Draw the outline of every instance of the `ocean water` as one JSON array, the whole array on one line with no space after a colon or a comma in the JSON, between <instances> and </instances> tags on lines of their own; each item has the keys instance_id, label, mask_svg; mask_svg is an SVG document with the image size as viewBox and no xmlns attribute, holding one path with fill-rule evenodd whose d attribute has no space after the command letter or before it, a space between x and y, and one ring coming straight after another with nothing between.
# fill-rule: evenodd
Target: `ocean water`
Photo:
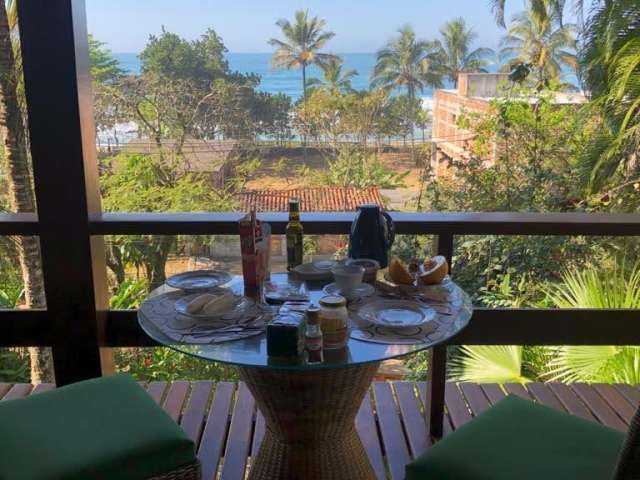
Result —
<instances>
[{"instance_id":1,"label":"ocean water","mask_svg":"<svg viewBox=\"0 0 640 480\"><path fill-rule=\"evenodd\" d=\"M282 93L289 95L295 101L302 96L302 77L300 69L292 70L286 70L274 69L271 65L272 53L228 53L227 58L231 70L237 71L241 73L256 73L262 78L258 88L262 91L273 94ZM340 54L344 61L344 70L354 69L358 74L352 79L352 87L358 90L368 89L370 77L376 62L376 53L344 53ZM141 63L136 53L113 53L114 57L127 72L137 75L140 71ZM427 87L420 93L425 108L430 108L432 102L433 88ZM563 81L578 86L578 81L574 72L565 71L563 75ZM312 65L307 71L307 78L322 78L322 74L319 68ZM498 70L498 66L494 64L488 67L489 71L494 72ZM449 83L445 81L445 88L452 88Z\"/></svg>"},{"instance_id":2,"label":"ocean water","mask_svg":"<svg viewBox=\"0 0 640 480\"><path fill-rule=\"evenodd\" d=\"M302 94L302 77L301 70L276 70L271 65L271 53L228 53L227 58L231 70L237 71L241 73L254 73L260 75L261 81L258 88L262 91L273 94L282 93L289 95L296 101ZM356 69L357 75L352 80L352 85L355 90L368 89L370 76L376 61L376 53L345 53L340 55L344 61L344 70ZM122 68L133 74L140 73L140 61L135 53L115 53L114 57L120 62ZM307 71L307 78L323 78L319 67L311 66ZM433 89L429 88L422 91L422 96L429 98L433 95Z\"/></svg>"}]
</instances>

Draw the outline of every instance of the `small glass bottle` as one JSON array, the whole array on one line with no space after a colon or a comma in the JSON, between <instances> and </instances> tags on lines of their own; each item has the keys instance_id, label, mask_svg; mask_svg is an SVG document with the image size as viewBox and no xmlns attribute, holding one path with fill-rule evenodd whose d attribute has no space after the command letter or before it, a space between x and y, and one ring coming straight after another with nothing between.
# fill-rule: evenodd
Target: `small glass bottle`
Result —
<instances>
[{"instance_id":1,"label":"small glass bottle","mask_svg":"<svg viewBox=\"0 0 640 480\"><path fill-rule=\"evenodd\" d=\"M286 227L287 268L288 272L303 262L303 227L300 218L300 202L298 198L291 198L289 201L289 221Z\"/></svg>"},{"instance_id":2,"label":"small glass bottle","mask_svg":"<svg viewBox=\"0 0 640 480\"><path fill-rule=\"evenodd\" d=\"M324 349L339 349L343 348L347 345L348 337L348 312L346 306L346 300L343 296L334 295L330 296L326 296L320 299L320 323L322 331Z\"/></svg>"},{"instance_id":3,"label":"small glass bottle","mask_svg":"<svg viewBox=\"0 0 640 480\"><path fill-rule=\"evenodd\" d=\"M306 311L305 351L307 363L311 364L322 363L323 361L323 340L319 322L320 321L319 316L320 309L314 305L311 305Z\"/></svg>"}]
</instances>

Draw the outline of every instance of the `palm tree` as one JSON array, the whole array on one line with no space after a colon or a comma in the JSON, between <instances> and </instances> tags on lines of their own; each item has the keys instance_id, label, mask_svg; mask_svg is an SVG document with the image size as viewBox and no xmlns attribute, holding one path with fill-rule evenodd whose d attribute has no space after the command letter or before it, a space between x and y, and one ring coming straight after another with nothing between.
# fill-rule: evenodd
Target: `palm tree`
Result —
<instances>
[{"instance_id":1,"label":"palm tree","mask_svg":"<svg viewBox=\"0 0 640 480\"><path fill-rule=\"evenodd\" d=\"M4 2L0 9L0 136L3 142L4 169L8 186L8 195L10 207L13 211L21 213L35 212L35 199L30 179L27 140L24 132L25 124L19 96L20 86L20 74L12 37L12 29L16 24L16 2L12 1L5 7ZM25 308L46 308L39 243L37 237L15 237L24 286ZM48 349L34 348L29 349L31 364L31 383L52 382L53 374L50 354Z\"/></svg>"},{"instance_id":2,"label":"palm tree","mask_svg":"<svg viewBox=\"0 0 640 480\"><path fill-rule=\"evenodd\" d=\"M587 148L580 164L585 184L593 191L601 187L614 173L619 172L628 179L629 174L633 175L640 145L640 4L635 0L607 0L602 7L594 10L584 34L584 47L581 52L580 62L584 81L591 94L590 113L601 119L601 126Z\"/></svg>"},{"instance_id":3,"label":"palm tree","mask_svg":"<svg viewBox=\"0 0 640 480\"><path fill-rule=\"evenodd\" d=\"M501 41L500 59L507 62L507 66L524 63L529 64L536 77L537 85L542 86L553 80L560 80L563 67L569 67L575 71L577 67L575 28L572 24L561 25L557 14L547 8L544 16L534 9L530 8L514 17L506 35Z\"/></svg>"},{"instance_id":4,"label":"palm tree","mask_svg":"<svg viewBox=\"0 0 640 480\"><path fill-rule=\"evenodd\" d=\"M274 38L270 39L268 43L277 48L272 58L272 65L277 68L292 69L301 68L302 72L303 98L306 99L307 88L306 71L308 66L315 65L322 67L333 61L341 60L336 55L319 52L335 34L324 30L326 24L325 20L314 17L309 17L308 11L300 10L295 12L295 20L293 24L287 19L279 19L275 24L281 28L285 41Z\"/></svg>"},{"instance_id":5,"label":"palm tree","mask_svg":"<svg viewBox=\"0 0 640 480\"><path fill-rule=\"evenodd\" d=\"M322 88L331 94L342 93L349 93L353 91L351 80L357 75L357 71L352 69L348 70L343 70L343 61L338 58L332 60L322 66L323 74L323 79L310 78L307 82L307 88Z\"/></svg>"},{"instance_id":6,"label":"palm tree","mask_svg":"<svg viewBox=\"0 0 640 480\"><path fill-rule=\"evenodd\" d=\"M412 155L415 161L415 140L414 136L416 94L423 91L427 86L442 87L443 73L436 69L439 47L438 42L431 42L417 39L414 30L407 24L398 30L399 35L391 40L381 49L377 53L377 61L371 76L371 86L375 88L379 87L391 90L400 88L405 89L409 100L409 108L407 108L406 117L411 127Z\"/></svg>"},{"instance_id":7,"label":"palm tree","mask_svg":"<svg viewBox=\"0 0 640 480\"><path fill-rule=\"evenodd\" d=\"M486 72L485 68L490 64L489 56L494 54L493 50L488 48L478 48L470 51L471 46L476 39L477 35L472 28L467 28L464 18L457 18L446 23L440 30L442 37L439 68L444 72L456 88L458 80L458 74L464 72Z\"/></svg>"},{"instance_id":8,"label":"palm tree","mask_svg":"<svg viewBox=\"0 0 640 480\"><path fill-rule=\"evenodd\" d=\"M285 42L275 38L270 39L268 43L277 48L272 57L272 64L275 68L294 69L301 68L302 74L303 98L303 107L306 108L307 94L307 87L306 70L308 66L315 65L322 67L326 65L331 61L340 59L336 55L319 52L335 34L324 30L326 24L325 20L315 17L309 18L308 10L297 10L295 14L295 20L293 24L284 18L277 21L276 25L280 28L285 38ZM305 162L307 158L306 133L303 133L303 154Z\"/></svg>"}]
</instances>

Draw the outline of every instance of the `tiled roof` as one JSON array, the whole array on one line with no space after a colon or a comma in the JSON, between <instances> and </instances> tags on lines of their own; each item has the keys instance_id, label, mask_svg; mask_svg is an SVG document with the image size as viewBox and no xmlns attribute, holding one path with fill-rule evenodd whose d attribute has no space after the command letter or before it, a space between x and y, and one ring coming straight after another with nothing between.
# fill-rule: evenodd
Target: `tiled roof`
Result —
<instances>
[{"instance_id":1,"label":"tiled roof","mask_svg":"<svg viewBox=\"0 0 640 480\"><path fill-rule=\"evenodd\" d=\"M240 202L242 211L249 211L254 208L258 211L281 212L288 211L288 202L290 198L295 197L299 198L301 202L301 211L329 212L344 211L354 211L358 205L373 203L385 207L378 188L374 187L363 188L347 187L319 187L317 188L306 188L286 190L257 190L240 192Z\"/></svg>"}]
</instances>

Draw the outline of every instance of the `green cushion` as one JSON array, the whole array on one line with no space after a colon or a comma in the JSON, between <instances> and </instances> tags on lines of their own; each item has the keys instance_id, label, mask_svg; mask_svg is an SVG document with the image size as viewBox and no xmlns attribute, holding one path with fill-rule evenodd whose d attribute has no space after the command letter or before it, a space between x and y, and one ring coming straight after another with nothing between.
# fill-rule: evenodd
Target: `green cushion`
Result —
<instances>
[{"instance_id":1,"label":"green cushion","mask_svg":"<svg viewBox=\"0 0 640 480\"><path fill-rule=\"evenodd\" d=\"M0 402L0 480L140 480L171 471L194 461L194 445L181 429L149 396L130 376L116 375L78 383L23 399Z\"/></svg>"},{"instance_id":2,"label":"green cushion","mask_svg":"<svg viewBox=\"0 0 640 480\"><path fill-rule=\"evenodd\" d=\"M612 475L625 434L583 419L569 415L515 396L509 396L436 444L421 457L406 467L406 480L467 480L514 480L552 480L557 479L608 480Z\"/></svg>"}]
</instances>

